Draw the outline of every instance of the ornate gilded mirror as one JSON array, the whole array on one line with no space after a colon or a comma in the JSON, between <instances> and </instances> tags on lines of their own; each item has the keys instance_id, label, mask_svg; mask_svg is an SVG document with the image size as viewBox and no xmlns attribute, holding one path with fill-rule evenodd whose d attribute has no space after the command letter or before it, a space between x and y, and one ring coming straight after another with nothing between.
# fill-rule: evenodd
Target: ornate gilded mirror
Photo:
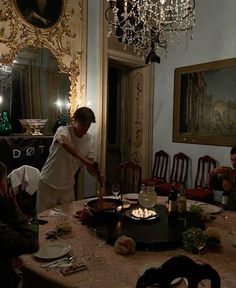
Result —
<instances>
[{"instance_id":1,"label":"ornate gilded mirror","mask_svg":"<svg viewBox=\"0 0 236 288\"><path fill-rule=\"evenodd\" d=\"M8 100L4 101L8 107L5 108L9 113L11 118L14 117L13 128L13 132L19 132L19 127L18 118L26 117L49 118L47 125L47 133L50 133L57 114L61 112L53 103L56 98L62 98L63 104L68 99L70 104L69 112L71 116L77 107L85 103L86 61L86 39L85 35L86 23L85 19L87 10L84 0L80 0L74 1L72 6L70 0L38 0L36 1L16 0L0 2L0 78L0 83ZM32 5L33 9L33 2L49 13L46 17L52 19L43 27L38 23L30 21L27 17L33 13L25 14L26 5ZM52 81L50 74L53 74L50 69L57 69ZM48 73L41 73L42 69L48 69ZM49 9L50 4L54 7ZM14 85L9 85L9 81ZM39 64L39 68L35 68Z\"/></svg>"},{"instance_id":2,"label":"ornate gilded mirror","mask_svg":"<svg viewBox=\"0 0 236 288\"><path fill-rule=\"evenodd\" d=\"M51 134L57 118L60 114L69 114L69 104L70 82L68 74L62 73L59 70L57 61L53 54L46 48L32 48L28 47L20 50L15 59L12 66L2 66L0 70L0 89L3 100L1 110L3 111L7 111L11 121L13 133L17 133L22 131L20 126L19 119L49 119L44 129L44 133Z\"/></svg>"}]
</instances>

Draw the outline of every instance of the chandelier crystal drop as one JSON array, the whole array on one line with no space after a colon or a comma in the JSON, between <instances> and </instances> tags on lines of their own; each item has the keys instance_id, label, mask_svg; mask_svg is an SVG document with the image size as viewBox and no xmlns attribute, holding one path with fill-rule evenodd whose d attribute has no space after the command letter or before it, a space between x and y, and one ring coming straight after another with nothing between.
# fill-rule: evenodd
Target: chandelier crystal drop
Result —
<instances>
[{"instance_id":1,"label":"chandelier crystal drop","mask_svg":"<svg viewBox=\"0 0 236 288\"><path fill-rule=\"evenodd\" d=\"M116 36L124 45L124 50L128 45L132 46L137 55L146 56L153 48L153 43L155 47L155 51L159 52L163 51L167 52L168 44L176 39L179 39L183 34L187 36L187 39L192 39L192 31L195 24L195 0L108 0L109 6L105 12L105 16L108 23L108 37L112 34Z\"/></svg>"}]
</instances>

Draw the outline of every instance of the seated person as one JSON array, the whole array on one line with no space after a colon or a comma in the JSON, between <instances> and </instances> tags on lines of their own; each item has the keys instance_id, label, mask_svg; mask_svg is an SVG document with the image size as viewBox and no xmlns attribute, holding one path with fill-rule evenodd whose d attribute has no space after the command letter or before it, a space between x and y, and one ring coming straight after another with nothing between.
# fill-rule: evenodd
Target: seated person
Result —
<instances>
[{"instance_id":1,"label":"seated person","mask_svg":"<svg viewBox=\"0 0 236 288\"><path fill-rule=\"evenodd\" d=\"M232 210L236 211L236 146L232 148L230 152L230 158L232 165L232 169L231 167L221 166L216 168L211 171L210 176L210 182L209 184L213 189L222 190L229 194L229 209Z\"/></svg>"},{"instance_id":2,"label":"seated person","mask_svg":"<svg viewBox=\"0 0 236 288\"><path fill-rule=\"evenodd\" d=\"M32 231L28 221L27 217L23 215L20 209L17 204L15 196L12 189L8 187L7 180L7 169L4 163L0 162L0 288L13 288L18 287L19 281L20 283L20 278L13 267L14 257L24 254L38 252L39 246L37 235Z\"/></svg>"}]
</instances>

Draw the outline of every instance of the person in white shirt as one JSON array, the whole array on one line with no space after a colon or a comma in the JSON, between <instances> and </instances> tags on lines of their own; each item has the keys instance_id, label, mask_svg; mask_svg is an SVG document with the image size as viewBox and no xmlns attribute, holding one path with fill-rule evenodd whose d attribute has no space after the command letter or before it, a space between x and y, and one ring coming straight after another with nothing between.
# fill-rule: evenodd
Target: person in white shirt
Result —
<instances>
[{"instance_id":1,"label":"person in white shirt","mask_svg":"<svg viewBox=\"0 0 236 288\"><path fill-rule=\"evenodd\" d=\"M39 188L37 200L37 205L38 213L60 204L70 202L75 200L74 191L74 177L79 168L83 165L85 165L89 173L94 176L98 175L98 164L93 160L95 147L94 138L87 132L89 129L91 124L96 122L94 113L89 107L80 107L75 112L73 116L73 124L66 126L60 126L56 132L49 150L49 155L44 165L40 174Z\"/></svg>"}]
</instances>

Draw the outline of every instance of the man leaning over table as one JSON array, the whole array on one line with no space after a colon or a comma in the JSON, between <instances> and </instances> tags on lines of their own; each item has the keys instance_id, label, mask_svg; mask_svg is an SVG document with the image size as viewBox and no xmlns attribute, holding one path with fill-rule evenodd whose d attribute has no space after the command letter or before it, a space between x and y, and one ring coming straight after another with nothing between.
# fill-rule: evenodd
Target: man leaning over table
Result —
<instances>
[{"instance_id":1,"label":"man leaning over table","mask_svg":"<svg viewBox=\"0 0 236 288\"><path fill-rule=\"evenodd\" d=\"M231 167L222 166L214 168L210 173L210 186L214 189L221 190L223 189L229 196L229 209L232 210L236 211L236 146L235 146L231 148L230 155L230 160L232 165L232 169Z\"/></svg>"},{"instance_id":2,"label":"man leaning over table","mask_svg":"<svg viewBox=\"0 0 236 288\"><path fill-rule=\"evenodd\" d=\"M74 112L72 125L58 127L49 150L49 155L44 165L40 174L39 189L38 193L37 206L38 212L41 212L47 209L55 207L57 205L70 202L75 200L74 189L74 178L77 171L82 165L86 166L89 173L94 176L98 176L98 164L93 160L93 156L95 147L93 136L87 133L92 123L96 122L94 113L89 107L80 107Z\"/></svg>"},{"instance_id":3,"label":"man leaning over table","mask_svg":"<svg viewBox=\"0 0 236 288\"><path fill-rule=\"evenodd\" d=\"M0 288L16 288L21 282L21 278L17 270L14 266L17 262L15 257L25 254L37 252L39 248L39 244L37 235L31 230L31 227L28 222L28 218L24 215L22 213L16 201L14 193L12 189L8 187L7 180L7 168L4 163L0 162Z\"/></svg>"}]
</instances>

